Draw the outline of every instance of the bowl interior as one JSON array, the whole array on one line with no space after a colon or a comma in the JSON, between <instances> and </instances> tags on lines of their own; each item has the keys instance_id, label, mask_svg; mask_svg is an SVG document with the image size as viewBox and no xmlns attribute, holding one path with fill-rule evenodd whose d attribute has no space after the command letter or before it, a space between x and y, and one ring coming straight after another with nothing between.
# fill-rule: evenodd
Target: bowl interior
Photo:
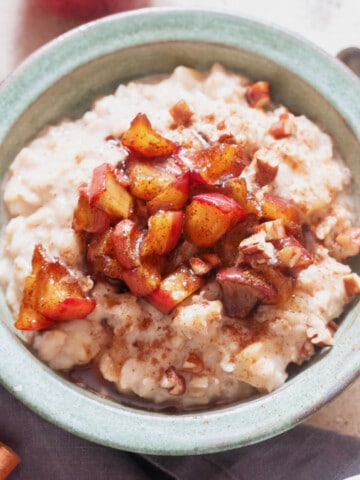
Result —
<instances>
[{"instance_id":1,"label":"bowl interior","mask_svg":"<svg viewBox=\"0 0 360 480\"><path fill-rule=\"evenodd\" d=\"M283 387L273 394L248 401L241 404L195 415L187 414L176 417L137 411L96 397L79 389L47 369L35 358L31 359L26 349L11 331L13 321L1 293L0 306L3 318L8 327L1 342L9 341L9 358L15 359L18 354L20 362L34 363L36 370L33 379L25 381L10 368L5 372L0 354L0 377L7 386L34 410L65 428L92 440L119 448L154 453L192 453L197 447L199 453L220 450L250 443L263 439L285 430L307 416L349 382L359 368L359 359L351 362L351 368L341 369L346 358L350 358L354 343L354 332L360 332L358 317L360 307L355 302L347 311L337 335L338 341L333 349L323 352L299 372ZM277 37L276 48L242 46L243 34L240 28L236 45L225 39L214 42L211 29L202 20L202 27L209 38L194 38L176 39L176 27L173 39L155 38L162 36L152 33L152 41L115 48L103 49L102 54L90 59L80 52L73 54L75 67L57 75L49 82L50 68L55 68L55 60L40 64L36 58L17 74L20 79L32 72L39 87L29 98L19 103L19 113L14 120L3 121L0 130L2 134L0 175L4 176L9 165L19 150L44 127L66 117L76 118L86 111L98 96L113 92L117 85L142 76L171 72L177 65L184 65L206 71L213 63L218 62L230 69L244 74L256 80L268 80L271 84L273 100L287 105L292 112L304 114L322 126L333 138L337 147L353 172L356 184L360 186L360 145L357 137L359 133L350 127L353 117L339 113L341 84L335 85L334 102L318 87L326 72L319 74L318 84L300 76L298 70L290 60L291 51L286 53L287 34L271 30ZM61 397L66 408L73 408L74 403L81 402L83 413L76 418L70 413L35 404L33 393L19 394L13 386L19 382L39 392L51 389L57 400ZM116 418L135 431L127 437L119 432L109 432ZM256 43L264 27L238 18L237 24L253 27L252 40ZM10 79L6 87L13 94L21 95L25 84L18 82L14 87ZM142 436L154 427L160 438L148 442ZM137 29L136 14L127 18L123 16L109 22L133 21L133 29ZM268 51L284 47L284 58L280 61ZM310 57L318 55L326 63L323 54L310 47L303 47ZM258 416L259 402L263 408L263 421L261 426L255 427ZM89 415L99 420L99 428L87 426ZM11 109L3 93L0 97L0 108ZM54 45L40 55L40 60L51 55L56 49ZM334 368L338 368L338 378L327 384ZM226 27L229 17L220 15L222 26ZM62 41L70 45L76 44L71 36ZM204 18L216 18L219 23L219 15L207 13ZM331 69L339 69L339 79L346 73L331 64ZM302 391L308 392L306 400L300 400ZM235 428L234 418L242 425L243 429ZM161 21L154 13L153 25ZM355 261L354 268L359 272L360 263ZM299 55L301 60L301 43L298 39ZM89 49L96 38L89 38ZM356 199L357 207L360 212L360 200ZM186 20L193 21L190 13ZM106 21L101 25L105 32ZM311 387L318 391L309 393Z\"/></svg>"}]
</instances>

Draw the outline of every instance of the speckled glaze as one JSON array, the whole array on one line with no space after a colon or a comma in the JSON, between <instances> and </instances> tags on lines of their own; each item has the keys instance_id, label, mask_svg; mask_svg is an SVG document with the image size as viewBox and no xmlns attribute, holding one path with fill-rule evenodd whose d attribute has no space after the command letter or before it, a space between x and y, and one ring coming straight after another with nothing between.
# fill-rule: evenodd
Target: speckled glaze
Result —
<instances>
[{"instance_id":1,"label":"speckled glaze","mask_svg":"<svg viewBox=\"0 0 360 480\"><path fill-rule=\"evenodd\" d=\"M112 91L117 84L139 76L170 71L179 63L204 70L215 62L221 62L227 67L253 77L271 81L273 98L284 103L295 112L302 112L319 123L333 136L339 149L353 171L356 181L360 185L360 82L337 61L307 42L272 26L221 12L193 10L151 9L108 17L81 27L55 40L30 57L0 88L0 175L4 174L18 150L45 125L66 116L78 116L100 95ZM335 347L322 352L311 362L290 378L286 384L276 392L234 405L196 414L163 414L137 410L105 400L66 381L35 358L12 328L13 321L1 294L0 305L2 317L0 324L0 381L16 396L37 413L64 429L98 443L125 450L150 453L179 455L220 451L254 443L285 431L306 418L345 387L360 371L360 305L355 302L348 308L337 333ZM355 262L355 269L358 273L360 265Z\"/></svg>"}]
</instances>

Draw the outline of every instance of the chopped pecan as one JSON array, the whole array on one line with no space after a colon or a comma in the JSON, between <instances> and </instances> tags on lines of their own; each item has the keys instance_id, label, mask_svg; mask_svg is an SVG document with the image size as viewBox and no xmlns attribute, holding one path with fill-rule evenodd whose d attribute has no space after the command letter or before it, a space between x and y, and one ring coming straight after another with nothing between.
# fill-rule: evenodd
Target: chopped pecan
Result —
<instances>
[{"instance_id":1,"label":"chopped pecan","mask_svg":"<svg viewBox=\"0 0 360 480\"><path fill-rule=\"evenodd\" d=\"M195 374L202 372L204 368L204 364L201 358L194 354L195 353L190 353L185 360L181 369L182 371L190 373L197 373Z\"/></svg>"},{"instance_id":2,"label":"chopped pecan","mask_svg":"<svg viewBox=\"0 0 360 480\"><path fill-rule=\"evenodd\" d=\"M174 127L182 126L189 127L192 122L193 112L185 100L181 99L170 108L170 113L173 118L174 122Z\"/></svg>"},{"instance_id":3,"label":"chopped pecan","mask_svg":"<svg viewBox=\"0 0 360 480\"><path fill-rule=\"evenodd\" d=\"M278 172L279 164L279 160L277 155L271 150L263 148L259 150L255 153L254 158L256 162L256 167L255 180L261 187L270 183L275 179Z\"/></svg>"},{"instance_id":4,"label":"chopped pecan","mask_svg":"<svg viewBox=\"0 0 360 480\"><path fill-rule=\"evenodd\" d=\"M161 387L166 388L169 394L175 396L180 396L184 394L186 390L186 382L183 376L179 374L173 366L171 366L166 370L161 382Z\"/></svg>"}]
</instances>

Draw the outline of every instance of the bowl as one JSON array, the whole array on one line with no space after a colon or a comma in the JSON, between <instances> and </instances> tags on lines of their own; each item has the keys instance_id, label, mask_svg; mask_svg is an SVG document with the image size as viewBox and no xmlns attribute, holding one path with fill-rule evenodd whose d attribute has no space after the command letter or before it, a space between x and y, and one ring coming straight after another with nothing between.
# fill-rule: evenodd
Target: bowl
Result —
<instances>
[{"instance_id":1,"label":"bowl","mask_svg":"<svg viewBox=\"0 0 360 480\"><path fill-rule=\"evenodd\" d=\"M337 61L303 39L270 25L219 11L174 9L146 9L107 17L80 27L56 39L35 53L0 87L0 154L1 158L0 173L3 178L15 154L47 124L56 122L63 117L77 117L88 108L94 99L113 90L118 83L146 75L169 72L179 64L206 70L215 62L253 78L271 81L274 100L282 102L295 112L304 113L330 133L354 174L355 180L360 185L360 104L356 101L360 95L360 86L355 76ZM178 455L215 452L251 444L279 434L301 422L345 388L360 372L360 305L354 301L343 315L334 346L330 349L324 349L298 371L278 391L232 405L195 413L171 414L135 409L100 397L71 383L48 368L31 353L23 339L13 331L13 320L1 294L0 303L2 318L0 325L0 379L9 391L35 412L58 426L87 439L111 447L137 452ZM354 261L353 268L359 272L359 264Z\"/></svg>"}]
</instances>

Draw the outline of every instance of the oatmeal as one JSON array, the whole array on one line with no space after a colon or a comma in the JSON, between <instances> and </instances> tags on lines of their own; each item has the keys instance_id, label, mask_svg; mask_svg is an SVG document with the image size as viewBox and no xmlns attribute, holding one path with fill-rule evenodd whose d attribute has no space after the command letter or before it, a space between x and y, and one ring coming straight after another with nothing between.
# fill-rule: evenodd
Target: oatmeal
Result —
<instances>
[{"instance_id":1,"label":"oatmeal","mask_svg":"<svg viewBox=\"0 0 360 480\"><path fill-rule=\"evenodd\" d=\"M289 363L302 364L314 354L317 347L333 345L337 319L350 299L360 291L360 279L343 260L360 252L360 233L350 195L351 176L328 135L306 117L294 115L283 106L272 106L268 82L251 82L216 65L206 74L180 66L169 76L155 82L143 80L119 86L115 94L103 97L78 121L65 121L44 131L18 154L10 168L3 198L9 215L0 270L0 280L19 329L24 331L35 353L53 369L67 372L90 363L123 394L181 408L236 401L258 392L270 392L285 383Z\"/></svg>"}]
</instances>

